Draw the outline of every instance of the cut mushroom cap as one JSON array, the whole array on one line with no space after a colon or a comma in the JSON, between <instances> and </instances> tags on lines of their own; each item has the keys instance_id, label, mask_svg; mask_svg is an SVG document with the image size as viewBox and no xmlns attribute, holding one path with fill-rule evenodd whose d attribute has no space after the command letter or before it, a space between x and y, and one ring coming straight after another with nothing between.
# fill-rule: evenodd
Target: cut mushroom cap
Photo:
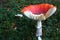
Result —
<instances>
[{"instance_id":1,"label":"cut mushroom cap","mask_svg":"<svg viewBox=\"0 0 60 40\"><path fill-rule=\"evenodd\" d=\"M25 7L20 11L24 13L24 15L25 15L29 18L36 20L44 20L49 17L53 14L54 14L55 10L56 12L56 7L52 5L48 4L39 4L35 5L30 5L26 7Z\"/></svg>"}]
</instances>

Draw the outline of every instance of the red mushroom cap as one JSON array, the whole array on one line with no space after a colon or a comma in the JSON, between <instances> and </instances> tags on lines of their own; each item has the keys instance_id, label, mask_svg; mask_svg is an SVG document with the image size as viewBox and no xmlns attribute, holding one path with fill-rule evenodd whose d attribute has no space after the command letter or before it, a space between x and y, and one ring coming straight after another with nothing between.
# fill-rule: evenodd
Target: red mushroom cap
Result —
<instances>
[{"instance_id":1,"label":"red mushroom cap","mask_svg":"<svg viewBox=\"0 0 60 40\"><path fill-rule=\"evenodd\" d=\"M34 5L30 5L26 7L25 7L20 11L24 13L24 15L28 17L29 18L37 20L44 20L49 17L56 11L56 7L50 4L38 4Z\"/></svg>"},{"instance_id":2,"label":"red mushroom cap","mask_svg":"<svg viewBox=\"0 0 60 40\"><path fill-rule=\"evenodd\" d=\"M55 6L48 4L37 4L35 5L30 5L26 7L25 7L20 11L23 12L24 12L28 10L32 12L33 14L37 14L38 15L42 13L44 14L51 8Z\"/></svg>"}]
</instances>

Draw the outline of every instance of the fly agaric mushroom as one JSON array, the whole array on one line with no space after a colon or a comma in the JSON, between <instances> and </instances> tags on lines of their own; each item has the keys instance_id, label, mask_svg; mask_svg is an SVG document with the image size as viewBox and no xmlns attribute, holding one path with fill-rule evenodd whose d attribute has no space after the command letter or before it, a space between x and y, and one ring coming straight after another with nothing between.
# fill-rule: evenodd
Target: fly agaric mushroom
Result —
<instances>
[{"instance_id":1,"label":"fly agaric mushroom","mask_svg":"<svg viewBox=\"0 0 60 40\"><path fill-rule=\"evenodd\" d=\"M53 14L54 14L56 10L56 6L49 4L38 4L34 5L30 5L26 7L25 7L20 11L24 13L24 15L31 19L38 20L37 24L37 28L36 26L37 30L36 35L38 38L38 40L42 40L40 36L42 36L42 25L41 21L44 20L45 20Z\"/></svg>"}]
</instances>

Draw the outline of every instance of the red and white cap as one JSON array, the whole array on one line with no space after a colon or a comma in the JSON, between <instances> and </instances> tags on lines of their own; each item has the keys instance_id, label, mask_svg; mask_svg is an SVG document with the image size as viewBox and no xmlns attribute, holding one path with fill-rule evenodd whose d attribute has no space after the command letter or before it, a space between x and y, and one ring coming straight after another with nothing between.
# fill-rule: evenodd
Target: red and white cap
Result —
<instances>
[{"instance_id":1,"label":"red and white cap","mask_svg":"<svg viewBox=\"0 0 60 40\"><path fill-rule=\"evenodd\" d=\"M51 15L55 13L56 9L56 6L54 6L50 4L38 4L34 5L30 5L26 7L25 7L20 11L24 13L24 15L28 17L29 18L36 20L44 20L51 16Z\"/></svg>"}]
</instances>

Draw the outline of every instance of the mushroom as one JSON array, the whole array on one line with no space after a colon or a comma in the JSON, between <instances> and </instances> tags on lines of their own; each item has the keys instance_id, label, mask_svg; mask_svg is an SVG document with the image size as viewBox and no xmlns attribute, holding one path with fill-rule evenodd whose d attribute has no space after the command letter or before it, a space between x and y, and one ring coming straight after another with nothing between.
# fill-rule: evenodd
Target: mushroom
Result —
<instances>
[{"instance_id":1,"label":"mushroom","mask_svg":"<svg viewBox=\"0 0 60 40\"><path fill-rule=\"evenodd\" d=\"M31 19L37 20L38 22L37 21L37 25L36 29L37 27L36 35L38 38L38 40L43 40L41 39L42 33L42 22L40 21L45 20L53 14L54 14L56 10L56 6L49 4L43 4L45 3L42 4L30 5L26 7L24 7L21 11L24 15Z\"/></svg>"}]
</instances>

